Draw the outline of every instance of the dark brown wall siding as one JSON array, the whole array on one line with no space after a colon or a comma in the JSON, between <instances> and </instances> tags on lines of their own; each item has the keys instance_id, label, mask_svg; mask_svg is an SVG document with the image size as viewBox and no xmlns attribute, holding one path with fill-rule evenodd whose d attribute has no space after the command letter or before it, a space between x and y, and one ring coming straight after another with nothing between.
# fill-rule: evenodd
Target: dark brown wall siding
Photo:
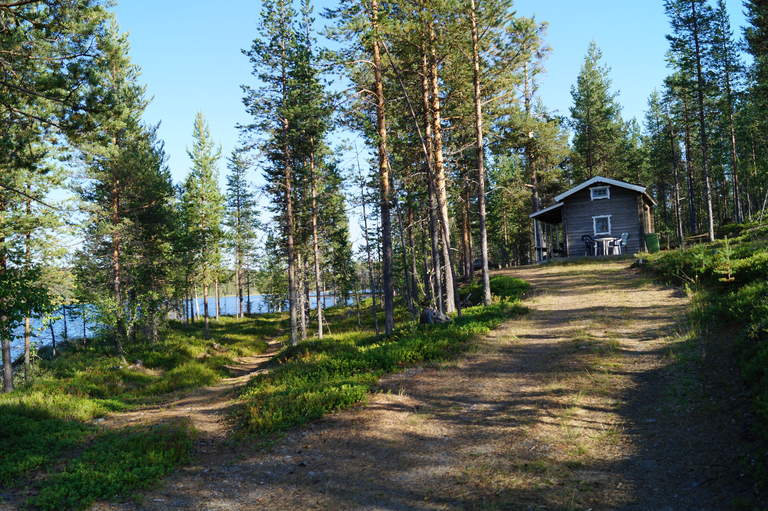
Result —
<instances>
[{"instance_id":1,"label":"dark brown wall siding","mask_svg":"<svg viewBox=\"0 0 768 511\"><path fill-rule=\"evenodd\" d=\"M624 232L630 233L628 245L625 249L625 254L631 254L639 251L641 247L641 225L638 213L637 198L639 194L628 189L610 186L610 199L591 200L589 188L580 191L564 200L563 214L566 219L569 256L584 256L584 244L581 239L582 235L587 234L594 236L592 216L611 215L611 236L618 237Z\"/></svg>"}]
</instances>

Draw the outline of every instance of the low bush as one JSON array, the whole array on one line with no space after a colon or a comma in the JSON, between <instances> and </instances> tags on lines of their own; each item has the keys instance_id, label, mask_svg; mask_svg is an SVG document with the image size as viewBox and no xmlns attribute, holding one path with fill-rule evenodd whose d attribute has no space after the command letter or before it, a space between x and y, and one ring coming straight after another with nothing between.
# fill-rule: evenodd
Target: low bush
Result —
<instances>
[{"instance_id":1,"label":"low bush","mask_svg":"<svg viewBox=\"0 0 768 511\"><path fill-rule=\"evenodd\" d=\"M736 351L745 381L754 394L757 414L761 422L768 442L768 224L751 223L737 226L727 226L724 231L737 236L690 248L644 255L650 269L667 282L685 285L696 291L700 305L693 316L694 323L711 331L726 330L734 332L737 339Z\"/></svg>"},{"instance_id":2,"label":"low bush","mask_svg":"<svg viewBox=\"0 0 768 511\"><path fill-rule=\"evenodd\" d=\"M71 510L75 511L85 509L97 500L104 500L126 495L133 491L153 485L158 479L168 474L179 464L186 460L191 449L193 432L186 426L164 426L147 429L135 429L102 433L93 440L79 457L67 464L63 471L51 475L43 480L41 491L27 502L34 508L43 511Z\"/></svg>"},{"instance_id":3,"label":"low bush","mask_svg":"<svg viewBox=\"0 0 768 511\"><path fill-rule=\"evenodd\" d=\"M477 335L484 334L510 316L521 313L526 309L511 301L504 301L487 307L470 307L450 323L430 326L410 324L387 337L361 332L333 335L304 342L284 350L277 359L280 363L271 372L253 378L241 394L244 405L240 419L247 432L261 434L274 432L298 425L333 411L351 406L362 401L381 376L415 364L452 358L468 348L470 339ZM501 287L503 293L509 292L509 299L513 296L512 287ZM520 290L525 286L515 283L515 289Z\"/></svg>"},{"instance_id":4,"label":"low bush","mask_svg":"<svg viewBox=\"0 0 768 511\"><path fill-rule=\"evenodd\" d=\"M522 297L529 288L529 284L523 280L504 275L497 275L490 278L491 295L502 300L516 300ZM459 289L460 296L465 303L477 305L482 303L483 293L483 284L481 280L477 280L472 283L464 286Z\"/></svg>"}]
</instances>

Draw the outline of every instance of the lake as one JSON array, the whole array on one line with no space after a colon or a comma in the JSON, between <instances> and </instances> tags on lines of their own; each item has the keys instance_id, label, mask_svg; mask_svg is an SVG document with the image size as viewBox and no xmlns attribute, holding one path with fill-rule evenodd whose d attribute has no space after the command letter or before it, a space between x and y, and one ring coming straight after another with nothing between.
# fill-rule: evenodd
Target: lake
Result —
<instances>
[{"instance_id":1,"label":"lake","mask_svg":"<svg viewBox=\"0 0 768 511\"><path fill-rule=\"evenodd\" d=\"M56 315L57 319L52 322L53 335L48 324L44 325L40 319L32 319L32 343L38 347L50 345L55 334L57 344L63 340L66 332L70 338L92 337L95 333L97 325L86 317L85 326L79 310L79 306L69 306L67 312L66 323L60 310ZM14 337L11 350L13 360L22 355L24 347L24 330L23 325L14 330ZM221 309L220 314L226 316L233 316L237 314L238 306L238 300L236 296L222 296L221 301ZM269 307L263 295L251 295L251 313L256 314L260 313L273 312ZM336 298L332 295L323 295L323 302L325 307L330 307L336 305ZM209 316L215 316L215 297L209 299ZM313 294L310 298L310 308L314 310L316 306L316 299ZM199 297L197 301L202 314L203 308L203 299ZM247 297L244 297L244 311L247 311ZM352 296L347 303L355 303Z\"/></svg>"}]
</instances>

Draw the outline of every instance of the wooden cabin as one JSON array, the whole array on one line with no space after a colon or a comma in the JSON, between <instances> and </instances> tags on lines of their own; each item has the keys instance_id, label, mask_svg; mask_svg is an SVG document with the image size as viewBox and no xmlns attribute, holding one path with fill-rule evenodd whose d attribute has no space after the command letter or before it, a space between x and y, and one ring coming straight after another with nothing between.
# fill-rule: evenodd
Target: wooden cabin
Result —
<instances>
[{"instance_id":1,"label":"wooden cabin","mask_svg":"<svg viewBox=\"0 0 768 511\"><path fill-rule=\"evenodd\" d=\"M539 262L556 256L574 257L583 256L632 254L645 249L645 235L654 232L652 209L657 204L642 186L599 176L588 180L554 197L555 203L530 215L534 222L537 257Z\"/></svg>"}]
</instances>

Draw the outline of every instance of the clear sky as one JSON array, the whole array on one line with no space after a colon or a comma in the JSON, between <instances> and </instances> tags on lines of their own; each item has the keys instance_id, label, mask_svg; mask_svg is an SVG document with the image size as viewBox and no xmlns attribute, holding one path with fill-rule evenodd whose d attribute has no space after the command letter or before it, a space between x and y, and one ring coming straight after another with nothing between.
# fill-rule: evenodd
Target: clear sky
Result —
<instances>
[{"instance_id":1,"label":"clear sky","mask_svg":"<svg viewBox=\"0 0 768 511\"><path fill-rule=\"evenodd\" d=\"M133 59L143 70L142 78L153 100L146 113L147 122L161 122L160 136L165 140L174 179L179 182L187 173L189 166L186 150L190 143L194 114L201 110L209 120L213 137L221 143L226 156L238 142L236 123L247 121L241 101L240 84L252 82L249 63L240 50L247 47L254 36L260 5L257 0L228 0L221 2L198 0L122 0L115 9L121 28L129 33ZM549 109L567 115L571 100L570 89L576 78L589 42L594 39L603 51L605 61L612 68L611 77L626 119L636 117L642 121L647 99L653 88L659 87L667 73L664 59L668 26L661 0L516 0L515 7L519 15L532 16L549 24L546 40L552 51L545 65L548 72L542 77L539 94ZM742 0L726 0L738 36L744 23ZM335 0L322 0L316 4L316 13L331 5Z\"/></svg>"}]
</instances>

